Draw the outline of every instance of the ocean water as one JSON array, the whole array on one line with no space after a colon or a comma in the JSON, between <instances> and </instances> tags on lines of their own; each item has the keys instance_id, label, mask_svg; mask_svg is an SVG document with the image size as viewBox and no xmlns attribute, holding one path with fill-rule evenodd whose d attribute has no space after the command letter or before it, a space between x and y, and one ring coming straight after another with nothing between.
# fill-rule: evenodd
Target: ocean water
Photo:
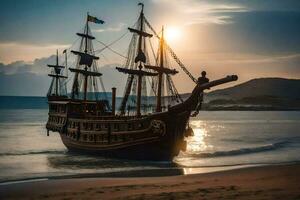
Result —
<instances>
[{"instance_id":1,"label":"ocean water","mask_svg":"<svg viewBox=\"0 0 300 200\"><path fill-rule=\"evenodd\" d=\"M190 125L193 129L194 136L188 138L187 151L182 153L171 162L153 162L112 159L93 156L73 154L69 153L62 143L58 134L50 132L50 137L46 135L45 125L47 118L47 109L0 109L0 182L23 179L94 174L103 175L116 174L120 175L138 171L146 174L154 170L164 173L173 169L181 171L186 174L221 170L252 165L264 165L299 162L300 158L300 112L296 111L262 111L202 111L199 116L190 120Z\"/></svg>"}]
</instances>

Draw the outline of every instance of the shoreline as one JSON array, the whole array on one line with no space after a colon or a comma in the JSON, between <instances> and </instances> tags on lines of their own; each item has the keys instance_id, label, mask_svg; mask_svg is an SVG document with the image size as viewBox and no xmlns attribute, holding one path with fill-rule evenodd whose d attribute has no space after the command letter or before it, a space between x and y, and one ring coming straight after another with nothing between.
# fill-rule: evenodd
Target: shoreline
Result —
<instances>
[{"instance_id":1,"label":"shoreline","mask_svg":"<svg viewBox=\"0 0 300 200\"><path fill-rule=\"evenodd\" d=\"M259 199L263 197L266 199L293 199L300 198L300 163L286 164L248 167L215 172L196 174L170 176L148 177L97 177L93 176L87 177L79 177L48 179L37 179L34 181L28 181L4 185L0 185L0 198L4 199L8 198L13 199L39 199L43 198L50 199L78 199L86 198L93 199L138 199L142 198L147 199L178 199L182 199L186 198L191 199L199 199L200 196L210 199L220 198L225 199Z\"/></svg>"},{"instance_id":2,"label":"shoreline","mask_svg":"<svg viewBox=\"0 0 300 200\"><path fill-rule=\"evenodd\" d=\"M143 169L129 170L119 171L105 172L83 173L74 174L56 175L45 176L27 177L3 180L0 180L0 187L6 185L16 184L29 182L42 181L53 180L68 179L101 178L134 178L153 177L151 178L160 177L183 176L203 174L215 173L235 170L247 168L251 168L273 166L295 165L299 164L300 167L300 161L287 161L289 162L273 163L261 163L247 164L225 165L214 166L192 167L186 167L184 166L176 168L163 168Z\"/></svg>"},{"instance_id":3,"label":"shoreline","mask_svg":"<svg viewBox=\"0 0 300 200\"><path fill-rule=\"evenodd\" d=\"M300 164L300 161L287 161L289 162L271 163L253 163L245 164L223 165L214 166L192 167L181 166L168 168L136 169L119 171L103 172L80 173L56 175L45 175L30 177L9 178L0 180L0 185L8 185L18 183L29 182L33 182L36 180L51 180L62 179L85 178L123 178L146 177L158 177L188 175L193 175L211 173L226 171L239 169L243 168L247 168L265 166L287 165L294 164Z\"/></svg>"}]
</instances>

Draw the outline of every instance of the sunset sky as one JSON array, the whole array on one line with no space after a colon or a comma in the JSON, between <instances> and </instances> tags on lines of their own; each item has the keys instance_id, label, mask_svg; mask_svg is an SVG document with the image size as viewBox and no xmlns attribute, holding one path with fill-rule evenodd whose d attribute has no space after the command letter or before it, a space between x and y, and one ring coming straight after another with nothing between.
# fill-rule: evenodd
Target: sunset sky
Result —
<instances>
[{"instance_id":1,"label":"sunset sky","mask_svg":"<svg viewBox=\"0 0 300 200\"><path fill-rule=\"evenodd\" d=\"M268 77L300 78L300 0L216 0L212 1L206 0L144 0L146 17L158 32L163 24L165 26L167 41L195 77L199 76L202 70L207 70L209 78L214 79L230 74L239 74L239 83L255 78ZM77 38L75 34L82 29L87 12L105 21L104 25L91 24L91 28L94 35L98 40L107 44L118 38L127 31L127 27L132 25L136 22L140 8L136 5L139 1L131 0L25 0L2 0L0 10L0 83L7 84L4 80L22 73L29 73L38 76L45 76L47 72L46 64L57 49L62 50L71 46ZM99 66L122 63L124 62L123 58L108 51L104 51L100 56ZM190 92L192 88L192 83L185 74L183 72L174 80L180 92ZM124 38L111 47L122 54L126 53L130 37L128 33ZM14 93L5 92L1 90L0 95L22 95L16 89ZM33 92L28 95L45 95L40 92ZM99 44L95 44L95 49L104 47ZM180 71L178 65L174 67ZM114 85L109 83L108 88ZM181 84L186 82L191 84Z\"/></svg>"}]
</instances>

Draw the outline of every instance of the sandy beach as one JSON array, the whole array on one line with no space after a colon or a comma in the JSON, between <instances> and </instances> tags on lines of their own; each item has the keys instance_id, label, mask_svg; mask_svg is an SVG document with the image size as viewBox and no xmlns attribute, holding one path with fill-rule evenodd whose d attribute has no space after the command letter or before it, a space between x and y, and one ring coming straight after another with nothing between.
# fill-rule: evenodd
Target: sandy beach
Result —
<instances>
[{"instance_id":1,"label":"sandy beach","mask_svg":"<svg viewBox=\"0 0 300 200\"><path fill-rule=\"evenodd\" d=\"M300 164L292 164L288 165L283 165L255 167L203 174L161 177L117 178L83 178L61 179L44 180L32 182L19 183L4 185L0 185L0 199L300 199Z\"/></svg>"}]
</instances>

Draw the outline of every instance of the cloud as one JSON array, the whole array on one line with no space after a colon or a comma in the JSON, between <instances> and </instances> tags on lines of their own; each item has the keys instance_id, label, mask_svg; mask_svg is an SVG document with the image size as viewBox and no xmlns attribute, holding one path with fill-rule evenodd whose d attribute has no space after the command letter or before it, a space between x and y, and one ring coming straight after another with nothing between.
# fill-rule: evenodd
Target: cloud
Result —
<instances>
[{"instance_id":1,"label":"cloud","mask_svg":"<svg viewBox=\"0 0 300 200\"><path fill-rule=\"evenodd\" d=\"M208 16L204 18L203 17L201 18L196 18L192 20L191 21L186 23L186 25L203 24L217 24L222 25L229 24L233 23L232 17L231 16L227 16L226 15L222 16Z\"/></svg>"},{"instance_id":2,"label":"cloud","mask_svg":"<svg viewBox=\"0 0 300 200\"><path fill-rule=\"evenodd\" d=\"M242 12L246 12L249 10L244 7L245 6L238 5L234 5L216 4L212 4L200 2L193 1L190 3L191 1L184 1L185 3L181 5L185 13L223 13ZM190 4L193 4L192 6L188 5Z\"/></svg>"},{"instance_id":3,"label":"cloud","mask_svg":"<svg viewBox=\"0 0 300 200\"><path fill-rule=\"evenodd\" d=\"M231 59L225 60L229 63L261 63L259 64L268 63L274 63L285 62L295 60L300 61L300 54L290 54L286 55L282 55L264 56L260 56L256 55L249 58L241 58Z\"/></svg>"},{"instance_id":4,"label":"cloud","mask_svg":"<svg viewBox=\"0 0 300 200\"><path fill-rule=\"evenodd\" d=\"M50 85L51 78L46 75L50 73L50 69L46 65L55 63L56 57L55 55L51 55L53 56L37 59L30 63L23 61L18 61L8 64L0 63L0 95L23 96L44 96L47 92ZM120 64L112 64L99 67L99 71L104 75L102 78L106 89L109 93L111 87L118 87L117 93L119 96L123 94L124 85L126 84L126 76L120 73L115 70L115 66L120 66ZM72 81L69 81L68 88L69 92L72 82ZM69 80L72 80L73 76L69 72Z\"/></svg>"},{"instance_id":5,"label":"cloud","mask_svg":"<svg viewBox=\"0 0 300 200\"><path fill-rule=\"evenodd\" d=\"M19 61L13 62L9 64L6 64L0 63L0 74L4 75L23 74L27 73L39 75L44 74L44 75L48 73L49 71L49 67L48 69L47 64L55 63L56 57L55 55L51 55L53 56L43 58L35 59L35 60L31 62Z\"/></svg>"},{"instance_id":6,"label":"cloud","mask_svg":"<svg viewBox=\"0 0 300 200\"><path fill-rule=\"evenodd\" d=\"M190 15L191 20L187 24L187 25L196 24L214 24L223 25L230 24L234 23L233 17L229 14L235 13L244 12L250 11L245 8L245 7L238 5L234 5L214 4L202 3L194 2L194 5L189 7L188 5L183 5L186 6L183 10L186 14Z\"/></svg>"},{"instance_id":7,"label":"cloud","mask_svg":"<svg viewBox=\"0 0 300 200\"><path fill-rule=\"evenodd\" d=\"M213 2L213 3L205 1L187 0L160 0L162 1L155 0L151 0L155 3L165 3L170 6L173 6L177 11L182 13L186 17L186 21L185 25L200 24L217 24L221 25L234 23L233 17L231 15L232 13L247 12L250 10L246 7L236 3L229 3L225 4L224 2Z\"/></svg>"},{"instance_id":8,"label":"cloud","mask_svg":"<svg viewBox=\"0 0 300 200\"><path fill-rule=\"evenodd\" d=\"M49 87L51 79L46 75L51 71L47 66L47 64L55 63L56 57L55 55L51 55L53 56L42 58L36 59L32 62L18 61L7 64L0 63L0 95L19 96L45 96Z\"/></svg>"},{"instance_id":9,"label":"cloud","mask_svg":"<svg viewBox=\"0 0 300 200\"><path fill-rule=\"evenodd\" d=\"M267 55L247 54L239 53L241 54L233 53L203 53L199 55L199 53L195 52L193 56L196 57L204 62L215 63L237 64L240 64L241 66L245 64L253 64L257 65L270 64L274 64L293 61L300 62L300 53L289 54ZM300 73L300 69L299 67L299 71Z\"/></svg>"},{"instance_id":10,"label":"cloud","mask_svg":"<svg viewBox=\"0 0 300 200\"><path fill-rule=\"evenodd\" d=\"M126 24L124 23L119 23L118 25L114 27L110 27L101 29L93 29L93 32L100 32L98 33L105 32L117 32L123 30L123 29Z\"/></svg>"},{"instance_id":11,"label":"cloud","mask_svg":"<svg viewBox=\"0 0 300 200\"><path fill-rule=\"evenodd\" d=\"M21 43L11 42L9 43L0 43L0 62L6 63L6 64L20 60L22 60L26 62L29 62L36 58L42 58L48 56L52 54L57 50L55 49L64 49L69 47L71 45L63 44L40 44L42 45L27 44Z\"/></svg>"}]
</instances>

